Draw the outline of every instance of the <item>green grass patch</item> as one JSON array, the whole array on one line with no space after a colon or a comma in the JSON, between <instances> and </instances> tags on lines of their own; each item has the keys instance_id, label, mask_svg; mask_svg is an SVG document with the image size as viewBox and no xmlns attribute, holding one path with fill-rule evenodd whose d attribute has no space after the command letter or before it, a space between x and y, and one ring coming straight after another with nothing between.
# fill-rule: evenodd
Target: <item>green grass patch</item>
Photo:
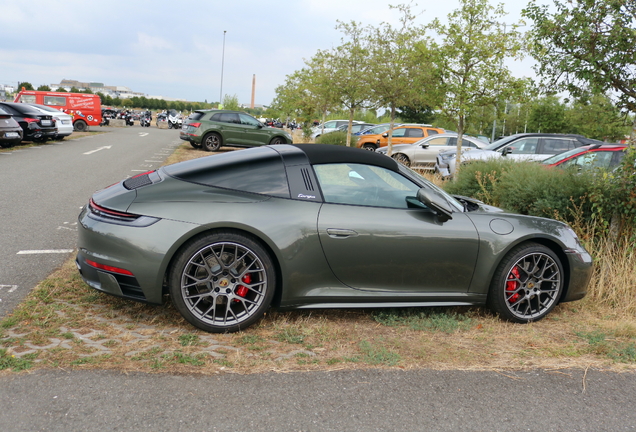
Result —
<instances>
[{"instance_id":1,"label":"green grass patch","mask_svg":"<svg viewBox=\"0 0 636 432\"><path fill-rule=\"evenodd\" d=\"M383 345L376 345L372 344L368 341L363 341L358 345L363 354L363 358L365 362L374 365L378 365L395 366L401 359L400 355L388 349Z\"/></svg>"},{"instance_id":2,"label":"green grass patch","mask_svg":"<svg viewBox=\"0 0 636 432\"><path fill-rule=\"evenodd\" d=\"M396 309L378 310L373 313L373 318L379 323L388 326L394 327L405 326L413 330L421 330L449 333L470 329L474 324L474 320L466 315L444 310L412 308Z\"/></svg>"}]
</instances>

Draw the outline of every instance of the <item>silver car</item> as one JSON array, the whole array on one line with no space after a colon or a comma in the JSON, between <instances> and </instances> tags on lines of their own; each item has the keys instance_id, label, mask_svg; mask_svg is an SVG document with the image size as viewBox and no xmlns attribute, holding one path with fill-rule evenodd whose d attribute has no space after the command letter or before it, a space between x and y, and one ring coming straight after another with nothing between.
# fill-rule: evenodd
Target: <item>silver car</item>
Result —
<instances>
[{"instance_id":1,"label":"silver car","mask_svg":"<svg viewBox=\"0 0 636 432\"><path fill-rule=\"evenodd\" d=\"M433 170L435 166L437 155L443 151L447 151L456 150L457 144L457 133L445 133L430 136L422 139L412 144L401 144L392 146L392 157L405 166L421 168L422 169ZM481 149L487 146L488 143L473 137L464 135L462 138L462 148L466 150L475 149ZM383 147L375 151L382 154L387 154L388 147Z\"/></svg>"},{"instance_id":2,"label":"silver car","mask_svg":"<svg viewBox=\"0 0 636 432\"><path fill-rule=\"evenodd\" d=\"M44 113L52 116L56 120L56 124L58 132L55 138L60 139L73 134L74 128L72 120L72 116L61 111L55 108L45 105L28 103L27 105L29 105Z\"/></svg>"},{"instance_id":3,"label":"silver car","mask_svg":"<svg viewBox=\"0 0 636 432\"><path fill-rule=\"evenodd\" d=\"M603 142L587 138L583 136L574 134L534 133L524 133L502 138L483 149L466 154L462 154L462 162L469 162L481 160L498 159L502 157L515 161L542 161L552 156L584 145L603 144ZM456 154L452 150L438 154L435 171L440 173L443 177L452 176L456 170Z\"/></svg>"}]
</instances>

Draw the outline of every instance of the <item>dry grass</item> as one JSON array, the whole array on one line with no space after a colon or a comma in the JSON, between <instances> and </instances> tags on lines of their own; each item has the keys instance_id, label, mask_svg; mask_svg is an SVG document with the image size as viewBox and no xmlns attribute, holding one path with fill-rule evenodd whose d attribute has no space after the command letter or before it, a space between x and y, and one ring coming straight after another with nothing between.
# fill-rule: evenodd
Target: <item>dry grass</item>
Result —
<instances>
[{"instance_id":1,"label":"dry grass","mask_svg":"<svg viewBox=\"0 0 636 432\"><path fill-rule=\"evenodd\" d=\"M634 370L636 363L636 320L635 316L636 264L633 251L607 242L599 242L588 247L597 258L597 265L588 296L582 301L560 305L544 320L526 326L503 322L482 308L461 308L373 310L326 310L283 312L271 311L257 324L240 333L211 335L190 326L167 301L163 306L150 306L119 299L94 291L84 284L71 260L35 288L24 302L9 316L0 321L0 370L13 371L36 368L113 369L132 371L211 374L225 372L243 373L348 369L373 367L411 369L419 368L500 370L533 367L552 369L593 367L617 370ZM167 162L172 163L209 154L184 145Z\"/></svg>"}]
</instances>

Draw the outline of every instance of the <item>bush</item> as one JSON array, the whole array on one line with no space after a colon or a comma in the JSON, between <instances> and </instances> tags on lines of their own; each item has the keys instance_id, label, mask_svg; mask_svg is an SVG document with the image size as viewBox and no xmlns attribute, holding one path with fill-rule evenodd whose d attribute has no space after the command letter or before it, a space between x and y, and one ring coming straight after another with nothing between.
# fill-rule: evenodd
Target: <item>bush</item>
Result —
<instances>
[{"instance_id":1,"label":"bush","mask_svg":"<svg viewBox=\"0 0 636 432\"><path fill-rule=\"evenodd\" d=\"M347 133L340 131L336 131L334 132L327 133L320 136L316 139L316 143L346 146L346 141ZM352 134L351 139L351 146L354 148L358 140L358 137Z\"/></svg>"}]
</instances>

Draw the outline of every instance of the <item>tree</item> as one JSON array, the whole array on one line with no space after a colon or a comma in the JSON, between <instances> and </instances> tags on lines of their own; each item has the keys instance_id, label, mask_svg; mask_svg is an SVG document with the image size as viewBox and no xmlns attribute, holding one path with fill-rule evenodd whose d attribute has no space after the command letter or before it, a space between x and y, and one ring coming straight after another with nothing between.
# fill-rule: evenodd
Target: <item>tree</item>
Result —
<instances>
[{"instance_id":1,"label":"tree","mask_svg":"<svg viewBox=\"0 0 636 432\"><path fill-rule=\"evenodd\" d=\"M574 96L579 96L588 89L595 93L604 93L609 90L616 92L618 106L636 113L636 2L632 0L554 0L555 12L551 13L547 5L538 5L533 2L523 11L523 16L534 20L534 28L531 33L532 53L538 63L536 70L549 88L569 91ZM636 116L631 137L632 145L636 145Z\"/></svg>"},{"instance_id":2,"label":"tree","mask_svg":"<svg viewBox=\"0 0 636 432\"><path fill-rule=\"evenodd\" d=\"M51 91L51 88L47 85L41 85L36 89L39 91Z\"/></svg>"},{"instance_id":3,"label":"tree","mask_svg":"<svg viewBox=\"0 0 636 432\"><path fill-rule=\"evenodd\" d=\"M229 95L225 94L223 100L223 109L230 110L235 110L235 111L240 109L237 95Z\"/></svg>"},{"instance_id":4,"label":"tree","mask_svg":"<svg viewBox=\"0 0 636 432\"><path fill-rule=\"evenodd\" d=\"M359 23L353 22L348 23L338 22L337 28L348 38L342 38L342 44L334 49L329 57L333 73L332 78L332 89L337 89L339 104L347 110L349 115L349 121L346 142L347 147L351 145L351 130L355 111L365 107L370 99L370 87L364 83L368 72L366 66L370 64L369 59L369 51L366 46L365 29L360 27Z\"/></svg>"},{"instance_id":5,"label":"tree","mask_svg":"<svg viewBox=\"0 0 636 432\"><path fill-rule=\"evenodd\" d=\"M567 108L565 104L561 102L557 96L546 96L535 101L529 114L528 125L529 130L534 132L553 133L567 133L572 129L566 118L566 112Z\"/></svg>"},{"instance_id":6,"label":"tree","mask_svg":"<svg viewBox=\"0 0 636 432\"><path fill-rule=\"evenodd\" d=\"M568 119L568 123L572 125L571 132L580 134L590 138L611 142L615 142L625 137L629 132L626 126L626 118L612 102L608 96L600 94L587 94L574 101L566 113Z\"/></svg>"},{"instance_id":7,"label":"tree","mask_svg":"<svg viewBox=\"0 0 636 432\"><path fill-rule=\"evenodd\" d=\"M506 100L519 93L522 87L522 81L514 78L503 62L506 57L520 57L522 46L517 24L510 25L498 22L506 15L502 6L493 7L485 0L460 0L460 8L448 14L448 25L443 25L438 19L434 20L431 26L443 40L436 46L435 55L433 59L439 79L439 89L442 93L439 107L442 115L454 120L458 134L457 145L457 168L461 161L462 136L467 127L467 120L476 109L487 106L495 107L499 100Z\"/></svg>"},{"instance_id":8,"label":"tree","mask_svg":"<svg viewBox=\"0 0 636 432\"><path fill-rule=\"evenodd\" d=\"M26 90L34 90L34 88L32 84L28 82L18 82L18 87L17 91L19 92L20 91L24 88Z\"/></svg>"},{"instance_id":9,"label":"tree","mask_svg":"<svg viewBox=\"0 0 636 432\"><path fill-rule=\"evenodd\" d=\"M72 86L69 91L71 93L80 93L80 90L74 86Z\"/></svg>"},{"instance_id":10,"label":"tree","mask_svg":"<svg viewBox=\"0 0 636 432\"><path fill-rule=\"evenodd\" d=\"M408 5L390 6L401 13L398 27L394 27L387 23L382 23L379 27L372 29L369 38L369 70L366 75L367 86L372 90L371 100L379 107L386 108L390 114L390 128L388 132L388 156L392 151L392 131L395 124L395 119L399 108L411 107L416 109L428 104L433 105L433 101L428 90L431 86L433 77L427 64L428 44L424 38L425 34L424 27L415 24L415 16Z\"/></svg>"}]
</instances>

